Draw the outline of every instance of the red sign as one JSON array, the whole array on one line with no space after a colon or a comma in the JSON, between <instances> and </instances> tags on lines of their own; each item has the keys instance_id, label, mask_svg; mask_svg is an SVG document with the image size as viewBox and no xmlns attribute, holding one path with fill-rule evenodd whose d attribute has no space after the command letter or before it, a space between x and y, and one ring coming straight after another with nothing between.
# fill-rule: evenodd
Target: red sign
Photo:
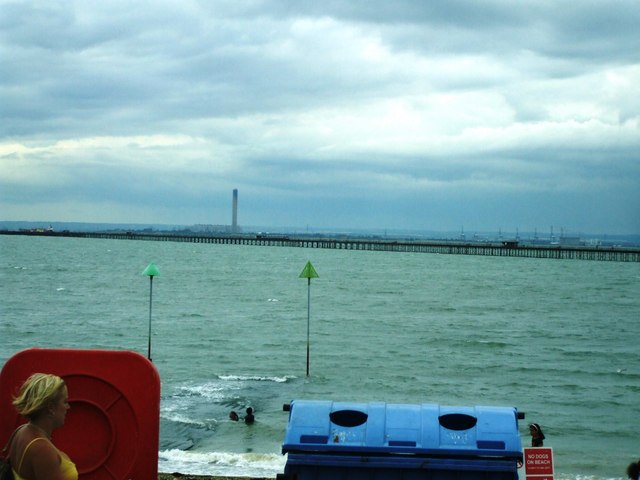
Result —
<instances>
[{"instance_id":1,"label":"red sign","mask_svg":"<svg viewBox=\"0 0 640 480\"><path fill-rule=\"evenodd\" d=\"M531 475L533 480L553 480L553 453L551 448L541 447L524 448L525 472L528 479Z\"/></svg>"}]
</instances>

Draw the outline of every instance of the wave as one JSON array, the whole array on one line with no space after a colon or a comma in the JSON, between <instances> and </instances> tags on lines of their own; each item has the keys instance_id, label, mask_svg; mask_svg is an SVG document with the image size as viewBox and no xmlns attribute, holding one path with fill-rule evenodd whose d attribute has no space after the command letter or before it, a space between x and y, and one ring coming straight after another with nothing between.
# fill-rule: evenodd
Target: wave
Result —
<instances>
[{"instance_id":1,"label":"wave","mask_svg":"<svg viewBox=\"0 0 640 480\"><path fill-rule=\"evenodd\" d=\"M168 473L179 472L184 474L201 475L234 476L249 477L274 478L279 473L283 472L286 461L286 456L276 454L254 453L206 452L185 451L176 449L159 451L159 471Z\"/></svg>"},{"instance_id":2,"label":"wave","mask_svg":"<svg viewBox=\"0 0 640 480\"><path fill-rule=\"evenodd\" d=\"M227 397L229 390L237 390L241 387L235 387L231 385L227 385L216 382L205 382L207 383L188 384L177 386L175 392L172 396L173 398L186 397L202 397L211 400L222 400Z\"/></svg>"},{"instance_id":3,"label":"wave","mask_svg":"<svg viewBox=\"0 0 640 480\"><path fill-rule=\"evenodd\" d=\"M182 416L171 416L161 415L160 420L160 447L164 449L179 449L185 451L201 447L212 439L219 435L225 435L225 433L219 431L219 425L218 420L214 419L201 422Z\"/></svg>"},{"instance_id":4,"label":"wave","mask_svg":"<svg viewBox=\"0 0 640 480\"><path fill-rule=\"evenodd\" d=\"M161 418L170 422L174 424L180 424L195 427L209 429L213 429L212 426L217 422L214 420L210 420L206 421L198 419L193 418L181 413L176 413L168 409L163 409L161 414Z\"/></svg>"},{"instance_id":5,"label":"wave","mask_svg":"<svg viewBox=\"0 0 640 480\"><path fill-rule=\"evenodd\" d=\"M296 376L254 376L232 375L220 375L217 377L221 380L230 381L262 381L280 383L285 383L292 379L296 379Z\"/></svg>"},{"instance_id":6,"label":"wave","mask_svg":"<svg viewBox=\"0 0 640 480\"><path fill-rule=\"evenodd\" d=\"M474 339L464 339L450 340L434 339L433 343L440 344L447 343L454 348L464 348L466 349L471 348L486 349L490 350L497 349L503 349L514 346L512 343L496 340L483 340L472 338Z\"/></svg>"},{"instance_id":7,"label":"wave","mask_svg":"<svg viewBox=\"0 0 640 480\"><path fill-rule=\"evenodd\" d=\"M572 474L555 474L554 477L557 480L622 480L622 477L605 477L594 475Z\"/></svg>"},{"instance_id":8,"label":"wave","mask_svg":"<svg viewBox=\"0 0 640 480\"><path fill-rule=\"evenodd\" d=\"M174 392L169 396L165 397L166 400L170 399L174 402L178 401L182 398L187 402L194 397L199 397L210 401L221 402L228 400L230 395L235 398L235 392L242 390L245 386L244 383L249 382L269 382L279 384L286 383L298 377L292 375L278 376L244 375L218 375L216 380L207 381L203 383L197 383L191 382L176 386Z\"/></svg>"}]
</instances>

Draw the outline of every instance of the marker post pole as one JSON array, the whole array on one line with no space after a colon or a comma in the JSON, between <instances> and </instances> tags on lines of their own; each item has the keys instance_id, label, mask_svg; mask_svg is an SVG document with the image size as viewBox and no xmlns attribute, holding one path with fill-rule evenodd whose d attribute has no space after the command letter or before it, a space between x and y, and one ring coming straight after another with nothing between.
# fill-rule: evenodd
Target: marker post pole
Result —
<instances>
[{"instance_id":1,"label":"marker post pole","mask_svg":"<svg viewBox=\"0 0 640 480\"><path fill-rule=\"evenodd\" d=\"M142 275L149 276L150 280L150 286L149 309L148 332L148 357L149 361L152 361L151 356L151 330L152 308L152 302L153 280L154 276L159 275L159 271L154 263L150 263L142 273Z\"/></svg>"},{"instance_id":2,"label":"marker post pole","mask_svg":"<svg viewBox=\"0 0 640 480\"><path fill-rule=\"evenodd\" d=\"M310 294L311 278L319 278L319 276L312 265L310 261L308 261L303 270L299 276L299 278L307 278L308 282L307 323L307 340L306 363L306 376L309 376L310 366Z\"/></svg>"}]
</instances>

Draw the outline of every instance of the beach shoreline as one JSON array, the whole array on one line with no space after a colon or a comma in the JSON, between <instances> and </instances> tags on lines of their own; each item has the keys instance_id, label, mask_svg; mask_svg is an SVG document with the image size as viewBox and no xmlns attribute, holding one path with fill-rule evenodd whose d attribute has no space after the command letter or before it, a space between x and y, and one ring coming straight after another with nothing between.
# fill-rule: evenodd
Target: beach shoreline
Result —
<instances>
[{"instance_id":1,"label":"beach shoreline","mask_svg":"<svg viewBox=\"0 0 640 480\"><path fill-rule=\"evenodd\" d=\"M173 480L177 479L182 480L273 480L272 478L258 477L235 477L217 476L195 475L184 474L177 472L173 473L158 473L158 480Z\"/></svg>"},{"instance_id":2,"label":"beach shoreline","mask_svg":"<svg viewBox=\"0 0 640 480\"><path fill-rule=\"evenodd\" d=\"M273 478L267 477L237 477L239 476L231 477L226 476L206 475L197 475L185 474L178 472L172 473L158 473L158 480L274 480ZM2 466L4 462L0 458L0 466Z\"/></svg>"}]
</instances>

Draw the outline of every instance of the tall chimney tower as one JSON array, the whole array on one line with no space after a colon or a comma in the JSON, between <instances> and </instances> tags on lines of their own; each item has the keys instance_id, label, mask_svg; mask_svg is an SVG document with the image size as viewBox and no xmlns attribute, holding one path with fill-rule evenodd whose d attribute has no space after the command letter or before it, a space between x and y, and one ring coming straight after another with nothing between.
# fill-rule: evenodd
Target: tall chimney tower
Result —
<instances>
[{"instance_id":1,"label":"tall chimney tower","mask_svg":"<svg viewBox=\"0 0 640 480\"><path fill-rule=\"evenodd\" d=\"M233 194L232 215L232 233L237 233L238 231L237 218L238 196L238 191L237 189L233 189Z\"/></svg>"}]
</instances>

